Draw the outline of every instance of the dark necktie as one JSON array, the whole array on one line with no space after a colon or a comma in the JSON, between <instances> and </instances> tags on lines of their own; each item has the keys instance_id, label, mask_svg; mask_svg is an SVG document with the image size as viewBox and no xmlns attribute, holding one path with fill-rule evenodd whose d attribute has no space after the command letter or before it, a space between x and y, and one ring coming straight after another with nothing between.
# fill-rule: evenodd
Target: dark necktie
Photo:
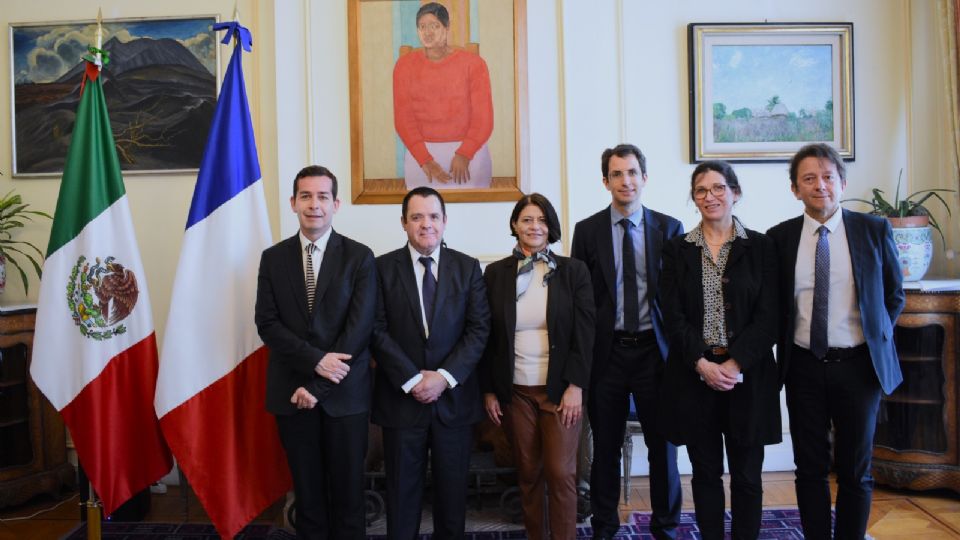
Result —
<instances>
[{"instance_id":1,"label":"dark necktie","mask_svg":"<svg viewBox=\"0 0 960 540\"><path fill-rule=\"evenodd\" d=\"M428 326L432 325L432 321L437 283L436 279L431 270L433 259L430 257L420 257L419 261L425 268L422 284L422 300Z\"/></svg>"},{"instance_id":2,"label":"dark necktie","mask_svg":"<svg viewBox=\"0 0 960 540\"><path fill-rule=\"evenodd\" d=\"M317 248L315 244L310 243L306 247L306 275L305 280L307 296L308 312L312 312L314 302L316 281L315 278L313 262L313 253Z\"/></svg>"},{"instance_id":3,"label":"dark necktie","mask_svg":"<svg viewBox=\"0 0 960 540\"><path fill-rule=\"evenodd\" d=\"M830 259L828 233L826 226L821 225L818 230L819 236L816 247L815 262L815 273L814 292L812 306L810 332L810 350L818 359L825 358L828 348L827 334L828 330L828 302L830 278Z\"/></svg>"},{"instance_id":4,"label":"dark necktie","mask_svg":"<svg viewBox=\"0 0 960 540\"><path fill-rule=\"evenodd\" d=\"M624 330L631 332L639 332L639 303L635 251L631 233L634 225L629 219L625 218L618 221L624 230L622 248L623 295Z\"/></svg>"}]
</instances>

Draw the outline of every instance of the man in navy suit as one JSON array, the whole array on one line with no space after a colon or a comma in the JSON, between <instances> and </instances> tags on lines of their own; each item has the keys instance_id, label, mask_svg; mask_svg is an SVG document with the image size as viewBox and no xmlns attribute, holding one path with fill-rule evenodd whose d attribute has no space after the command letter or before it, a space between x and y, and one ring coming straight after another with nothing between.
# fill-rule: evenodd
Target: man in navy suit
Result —
<instances>
[{"instance_id":1,"label":"man in navy suit","mask_svg":"<svg viewBox=\"0 0 960 540\"><path fill-rule=\"evenodd\" d=\"M593 431L594 457L591 472L592 525L595 538L612 538L619 530L620 458L631 393L643 431L648 453L652 515L651 530L656 538L674 538L680 516L682 497L676 461L676 448L662 436L655 415L656 397L667 353L667 340L662 325L662 317L656 299L661 261L661 246L669 239L683 233L682 224L674 218L643 207L640 194L647 181L646 158L635 145L622 144L603 152L601 162L603 184L612 196L611 205L576 225L572 243L572 257L582 260L590 270L596 308L596 327L593 368L587 402L589 419Z\"/></svg>"},{"instance_id":2,"label":"man in navy suit","mask_svg":"<svg viewBox=\"0 0 960 540\"><path fill-rule=\"evenodd\" d=\"M840 199L846 185L845 166L834 148L820 143L807 145L793 157L790 166L791 191L804 205L804 215L773 226L767 233L776 242L780 262L781 315L778 354L782 380L785 384L796 470L796 491L805 537L831 539L831 498L828 479L832 456L838 484L833 539L864 539L871 503L873 480L871 474L872 447L881 393L890 394L903 380L893 340L894 324L906 301L890 224L883 218L840 209ZM832 452L830 442L831 426L835 435Z\"/></svg>"},{"instance_id":3,"label":"man in navy suit","mask_svg":"<svg viewBox=\"0 0 960 540\"><path fill-rule=\"evenodd\" d=\"M444 202L437 190L420 186L407 193L402 204L401 223L409 238L406 246L376 258L380 290L372 345L376 362L373 421L383 427L383 434L387 490L387 536L392 540L412 540L419 537L422 499L429 455L433 493L434 539L462 538L464 533L469 463L472 444L472 429L483 413L475 368L483 354L491 325L485 286L478 260L446 247L442 239L447 219Z\"/></svg>"},{"instance_id":4,"label":"man in navy suit","mask_svg":"<svg viewBox=\"0 0 960 540\"><path fill-rule=\"evenodd\" d=\"M372 335L377 286L373 254L369 248L332 230L332 219L339 207L336 176L323 166L307 166L295 176L290 204L299 219L299 233L263 251L259 268L255 318L259 334L269 351L266 390L266 407L275 417L292 476L296 498L296 529L298 538L365 539L363 483L371 389L369 343Z\"/></svg>"}]
</instances>

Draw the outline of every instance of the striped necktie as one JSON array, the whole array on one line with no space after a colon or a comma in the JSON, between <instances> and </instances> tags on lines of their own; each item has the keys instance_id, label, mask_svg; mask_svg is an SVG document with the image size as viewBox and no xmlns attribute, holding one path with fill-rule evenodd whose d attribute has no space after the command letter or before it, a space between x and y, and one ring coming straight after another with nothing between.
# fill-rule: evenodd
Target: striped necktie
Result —
<instances>
[{"instance_id":1,"label":"striped necktie","mask_svg":"<svg viewBox=\"0 0 960 540\"><path fill-rule=\"evenodd\" d=\"M312 313L314 301L316 283L313 262L313 254L317 249L316 245L310 242L306 247L306 288L307 296L308 312Z\"/></svg>"}]
</instances>

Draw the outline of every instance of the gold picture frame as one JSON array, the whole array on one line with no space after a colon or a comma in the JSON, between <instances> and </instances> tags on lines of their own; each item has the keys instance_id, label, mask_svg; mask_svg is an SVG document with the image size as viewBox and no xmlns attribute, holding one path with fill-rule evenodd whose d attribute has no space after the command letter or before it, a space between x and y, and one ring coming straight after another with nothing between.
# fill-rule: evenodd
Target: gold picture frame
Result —
<instances>
[{"instance_id":1,"label":"gold picture frame","mask_svg":"<svg viewBox=\"0 0 960 540\"><path fill-rule=\"evenodd\" d=\"M814 142L824 142L834 147L845 160L854 160L855 153L853 52L853 23L759 23L747 24L693 23L688 25L689 72L690 82L690 163L717 159L735 162L768 162L787 161L803 145Z\"/></svg>"},{"instance_id":2,"label":"gold picture frame","mask_svg":"<svg viewBox=\"0 0 960 540\"><path fill-rule=\"evenodd\" d=\"M416 38L416 13L423 2L416 0L348 0L348 44L349 64L352 188L351 199L354 204L393 204L400 203L407 190L403 175L403 144L396 132L393 114L393 68L401 53L420 45ZM513 201L520 198L522 181L526 176L528 148L526 57L526 0L440 0L450 13L449 43L474 51L479 44L479 55L488 64L493 107L493 128L487 144L492 158L492 180L489 187L461 188L435 181L430 185L440 191L447 202L476 202Z\"/></svg>"}]
</instances>

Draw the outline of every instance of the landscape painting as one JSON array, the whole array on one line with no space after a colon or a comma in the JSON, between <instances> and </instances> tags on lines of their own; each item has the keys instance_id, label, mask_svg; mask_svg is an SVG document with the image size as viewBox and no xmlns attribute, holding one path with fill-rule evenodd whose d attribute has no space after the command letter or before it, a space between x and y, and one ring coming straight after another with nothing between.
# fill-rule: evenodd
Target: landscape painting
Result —
<instances>
[{"instance_id":1,"label":"landscape painting","mask_svg":"<svg viewBox=\"0 0 960 540\"><path fill-rule=\"evenodd\" d=\"M213 114L217 92L218 56L217 38L211 27L218 20L215 16L180 19L103 20L103 49L110 55L102 73L104 90L121 168L126 173L170 172L196 170L199 166ZM83 68L82 57L90 46L96 46L97 23L91 21L51 24L10 25L10 35L12 56L11 66L13 86L13 171L15 176L55 176L62 172L73 129Z\"/></svg>"},{"instance_id":2,"label":"landscape painting","mask_svg":"<svg viewBox=\"0 0 960 540\"><path fill-rule=\"evenodd\" d=\"M691 71L691 162L713 159L733 161L785 161L804 144L821 142L833 145L845 159L853 159L852 40L852 25L847 23L824 25L744 25L690 24Z\"/></svg>"}]
</instances>

